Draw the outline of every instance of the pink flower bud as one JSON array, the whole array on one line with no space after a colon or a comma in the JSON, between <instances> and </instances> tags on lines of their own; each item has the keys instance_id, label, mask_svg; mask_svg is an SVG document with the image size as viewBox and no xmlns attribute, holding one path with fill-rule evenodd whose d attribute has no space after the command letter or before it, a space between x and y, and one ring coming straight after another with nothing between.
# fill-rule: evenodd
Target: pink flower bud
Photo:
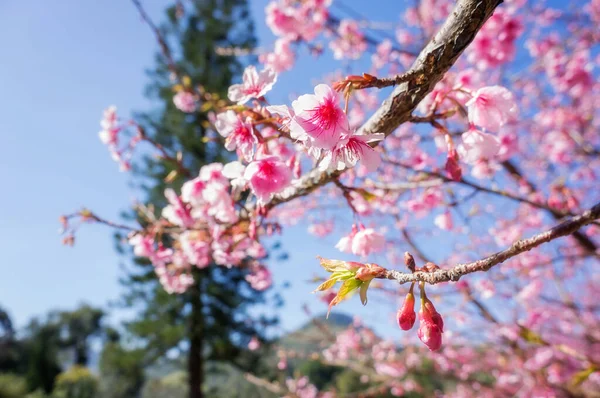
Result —
<instances>
[{"instance_id":1,"label":"pink flower bud","mask_svg":"<svg viewBox=\"0 0 600 398\"><path fill-rule=\"evenodd\" d=\"M418 334L419 339L432 351L438 350L441 346L442 342L443 324L443 320L440 314L435 309L432 302L426 298L421 302L423 303L419 312L420 324Z\"/></svg>"},{"instance_id":2,"label":"pink flower bud","mask_svg":"<svg viewBox=\"0 0 600 398\"><path fill-rule=\"evenodd\" d=\"M375 278L380 278L384 275L386 270L378 265L377 264L367 263L358 269L356 275L356 279L365 282L369 281Z\"/></svg>"},{"instance_id":3,"label":"pink flower bud","mask_svg":"<svg viewBox=\"0 0 600 398\"><path fill-rule=\"evenodd\" d=\"M414 295L412 293L408 293L402 306L398 311L397 315L397 319L399 327L403 330L410 330L414 325L416 318L416 314L414 309L415 301Z\"/></svg>"},{"instance_id":4,"label":"pink flower bud","mask_svg":"<svg viewBox=\"0 0 600 398\"><path fill-rule=\"evenodd\" d=\"M425 304L425 309L428 313L433 323L437 325L442 333L443 333L444 325L443 320L441 316L436 310L432 302L428 299L426 299Z\"/></svg>"},{"instance_id":5,"label":"pink flower bud","mask_svg":"<svg viewBox=\"0 0 600 398\"><path fill-rule=\"evenodd\" d=\"M456 150L452 150L452 151L448 153L447 161L445 165L445 170L448 176L454 181L460 181L462 178L462 171L461 167L459 163L459 158Z\"/></svg>"},{"instance_id":6,"label":"pink flower bud","mask_svg":"<svg viewBox=\"0 0 600 398\"><path fill-rule=\"evenodd\" d=\"M442 341L442 332L436 324L432 323L424 322L422 319L417 333L419 338L431 351L435 351L441 349Z\"/></svg>"}]
</instances>

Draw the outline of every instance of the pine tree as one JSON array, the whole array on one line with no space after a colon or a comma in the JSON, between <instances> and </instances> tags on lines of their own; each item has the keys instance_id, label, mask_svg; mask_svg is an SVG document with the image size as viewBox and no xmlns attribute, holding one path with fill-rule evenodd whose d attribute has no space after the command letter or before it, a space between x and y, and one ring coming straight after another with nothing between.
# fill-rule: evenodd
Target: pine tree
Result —
<instances>
[{"instance_id":1,"label":"pine tree","mask_svg":"<svg viewBox=\"0 0 600 398\"><path fill-rule=\"evenodd\" d=\"M273 319L252 319L247 309L264 301L263 294L251 289L245 279L246 270L239 268L226 269L222 265L193 270L194 284L182 295L169 295L161 287L149 263L136 258L135 265L123 282L128 289L124 303L139 310L137 318L128 324L128 331L143 342L148 364L175 350L186 354L189 397L196 398L205 396L203 389L208 362L225 362L244 369L256 366L258 358L250 354L244 347L252 336L260 336L263 328L273 324ZM159 28L160 37L169 48L167 58L164 46L157 58L157 67L148 74L153 81L148 87L148 94L158 105L155 111L136 115L136 120L143 126L145 133L171 153L182 152L185 169L197 172L202 165L221 160L229 156L205 140L208 124L208 113L202 109L192 114L185 114L173 106L173 74L174 68L179 76L188 76L192 86L202 86L206 92L224 98L234 76L241 76L243 69L241 61L233 57L218 55L216 47L252 48L255 44L252 25L245 0L213 0L178 3L167 10L167 22ZM165 205L164 192L166 178L172 187L178 189L188 176L180 172L174 175L174 164L149 155L133 167L141 188L146 194L146 202L158 210Z\"/></svg>"}]
</instances>

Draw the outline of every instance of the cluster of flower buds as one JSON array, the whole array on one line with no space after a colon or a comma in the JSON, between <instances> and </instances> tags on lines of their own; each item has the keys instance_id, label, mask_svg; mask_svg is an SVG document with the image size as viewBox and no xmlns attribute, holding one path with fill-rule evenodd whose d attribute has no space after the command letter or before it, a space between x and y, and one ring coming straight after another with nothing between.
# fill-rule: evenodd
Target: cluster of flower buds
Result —
<instances>
[{"instance_id":1,"label":"cluster of flower buds","mask_svg":"<svg viewBox=\"0 0 600 398\"><path fill-rule=\"evenodd\" d=\"M425 286L422 281L420 284L421 306L419 313L420 325L417 334L420 340L432 351L440 349L442 342L442 336L444 323L442 318L426 295L425 290ZM415 299L413 291L414 287L414 282L411 286L402 306L398 311L397 316L397 321L400 328L406 331L412 329L416 320L415 305ZM409 253L405 253L405 259L406 265L412 272L419 271L431 272L438 268L432 263L428 263L422 268L416 268L414 259Z\"/></svg>"}]
</instances>

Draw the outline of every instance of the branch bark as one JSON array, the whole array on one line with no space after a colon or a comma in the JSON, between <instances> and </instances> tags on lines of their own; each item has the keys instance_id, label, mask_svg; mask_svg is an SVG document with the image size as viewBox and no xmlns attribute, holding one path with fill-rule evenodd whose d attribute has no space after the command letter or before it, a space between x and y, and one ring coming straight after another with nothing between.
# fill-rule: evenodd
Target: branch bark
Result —
<instances>
[{"instance_id":1,"label":"branch bark","mask_svg":"<svg viewBox=\"0 0 600 398\"><path fill-rule=\"evenodd\" d=\"M600 217L600 203L598 203L590 209L578 216L572 218L558 225L547 231L538 234L528 239L519 240L515 242L508 248L483 259L469 263L457 265L449 269L444 269L429 273L425 272L406 273L393 270L387 271L383 278L397 281L400 284L422 281L431 284L435 284L450 281L457 281L464 275L476 272L483 272L519 254L563 236L569 235L573 233L584 226L589 224Z\"/></svg>"}]
</instances>

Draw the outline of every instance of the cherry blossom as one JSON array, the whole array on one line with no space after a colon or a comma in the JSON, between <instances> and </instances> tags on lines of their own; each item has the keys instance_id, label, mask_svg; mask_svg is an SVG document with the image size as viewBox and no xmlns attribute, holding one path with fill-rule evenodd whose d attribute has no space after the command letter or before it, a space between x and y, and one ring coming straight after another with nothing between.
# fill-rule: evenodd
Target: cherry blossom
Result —
<instances>
[{"instance_id":1,"label":"cherry blossom","mask_svg":"<svg viewBox=\"0 0 600 398\"><path fill-rule=\"evenodd\" d=\"M481 160L493 159L500 149L500 140L495 136L472 128L461 135L462 143L458 148L458 152L461 160L469 164L474 164Z\"/></svg>"},{"instance_id":2,"label":"cherry blossom","mask_svg":"<svg viewBox=\"0 0 600 398\"><path fill-rule=\"evenodd\" d=\"M268 202L273 194L280 193L290 184L292 177L290 168L276 156L271 156L251 162L246 168L244 173L244 177L248 182L253 192L260 201L264 203Z\"/></svg>"},{"instance_id":3,"label":"cherry blossom","mask_svg":"<svg viewBox=\"0 0 600 398\"><path fill-rule=\"evenodd\" d=\"M513 94L505 88L500 86L492 86L488 87L484 87L476 91L473 96L466 104L469 114L469 120L476 125L491 131L498 131L504 125L516 117L517 109Z\"/></svg>"},{"instance_id":4,"label":"cherry blossom","mask_svg":"<svg viewBox=\"0 0 600 398\"><path fill-rule=\"evenodd\" d=\"M315 94L306 94L301 96L292 103L294 114L294 123L290 125L291 133L297 137L302 137L306 136L311 145L321 148L330 150L334 148L339 141L342 134L348 134L349 126L346 115L339 106L339 101L337 93L330 87L324 84L316 85L314 90ZM303 138L298 139L305 141Z\"/></svg>"},{"instance_id":5,"label":"cherry blossom","mask_svg":"<svg viewBox=\"0 0 600 398\"><path fill-rule=\"evenodd\" d=\"M353 134L341 139L332 150L327 152L320 164L320 168L323 170L330 168L337 170L342 170L348 167L354 167L359 160L368 172L375 171L379 166L381 162L380 154L375 151L368 143L380 141L384 138L383 134L373 134L368 136Z\"/></svg>"},{"instance_id":6,"label":"cherry blossom","mask_svg":"<svg viewBox=\"0 0 600 398\"><path fill-rule=\"evenodd\" d=\"M173 189L166 189L164 193L169 203L162 211L162 216L169 221L174 224L185 227L189 227L193 226L195 222L191 215L190 207L182 201L182 199L177 195Z\"/></svg>"},{"instance_id":7,"label":"cherry blossom","mask_svg":"<svg viewBox=\"0 0 600 398\"><path fill-rule=\"evenodd\" d=\"M253 289L261 291L268 289L272 283L272 279L270 271L264 265L256 264L251 267L251 274L246 275L245 279L249 282Z\"/></svg>"},{"instance_id":8,"label":"cherry blossom","mask_svg":"<svg viewBox=\"0 0 600 398\"><path fill-rule=\"evenodd\" d=\"M259 72L258 73L254 65L250 65L245 69L243 76L243 83L230 86L228 92L228 98L233 102L235 102L241 105L244 104L251 99L263 97L266 93L270 91L277 80L277 73L272 69L268 67Z\"/></svg>"},{"instance_id":9,"label":"cherry blossom","mask_svg":"<svg viewBox=\"0 0 600 398\"><path fill-rule=\"evenodd\" d=\"M173 102L176 107L183 112L187 113L191 113L195 111L197 107L197 101L195 95L187 91L178 91L173 98Z\"/></svg>"},{"instance_id":10,"label":"cherry blossom","mask_svg":"<svg viewBox=\"0 0 600 398\"><path fill-rule=\"evenodd\" d=\"M275 43L273 53L261 54L260 59L261 63L272 69L277 73L280 73L289 70L294 66L296 57L294 52L291 48L291 41L286 38L280 38Z\"/></svg>"},{"instance_id":11,"label":"cherry blossom","mask_svg":"<svg viewBox=\"0 0 600 398\"><path fill-rule=\"evenodd\" d=\"M247 161L251 160L254 154L254 146L258 141L251 123L242 120L234 111L229 110L219 114L215 123L215 126L220 135L226 138L225 143L225 148L230 151L233 150L238 149Z\"/></svg>"},{"instance_id":12,"label":"cherry blossom","mask_svg":"<svg viewBox=\"0 0 600 398\"><path fill-rule=\"evenodd\" d=\"M346 58L353 59L358 59L367 48L367 44L361 31L360 30L356 21L348 20L342 20L339 25L337 31L338 38L335 40L330 42L330 48L332 49L335 59L342 59Z\"/></svg>"}]
</instances>

